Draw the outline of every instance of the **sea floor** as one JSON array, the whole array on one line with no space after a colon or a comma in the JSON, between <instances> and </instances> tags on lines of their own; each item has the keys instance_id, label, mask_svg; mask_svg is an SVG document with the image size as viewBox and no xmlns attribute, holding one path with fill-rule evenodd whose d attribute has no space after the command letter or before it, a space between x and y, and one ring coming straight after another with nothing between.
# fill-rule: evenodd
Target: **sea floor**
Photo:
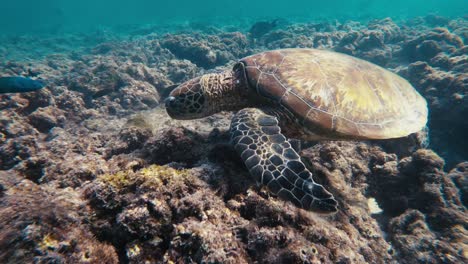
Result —
<instances>
[{"instance_id":1,"label":"sea floor","mask_svg":"<svg viewBox=\"0 0 468 264\"><path fill-rule=\"evenodd\" d=\"M410 20L394 21L390 19L376 20L367 23L326 21L310 23L281 22L276 25L258 23L252 28L235 27L187 26L171 33L153 31L153 26L127 28L125 34L110 31L52 36L1 37L0 48L0 76L19 75L48 80L48 86L38 92L0 95L0 263L11 263L190 263L468 263L467 205L468 201L468 120L468 20L450 19L431 15ZM170 119L160 104L173 86L201 74L230 68L237 59L265 50L295 47L329 49L348 54L373 62L406 78L428 101L430 143L425 149L411 138L387 141L359 142L312 142L301 153L315 179L333 193L339 204L339 211L333 215L320 215L300 209L275 197L256 184L229 143L228 129L231 113L221 113L200 120L182 121Z\"/></svg>"}]
</instances>

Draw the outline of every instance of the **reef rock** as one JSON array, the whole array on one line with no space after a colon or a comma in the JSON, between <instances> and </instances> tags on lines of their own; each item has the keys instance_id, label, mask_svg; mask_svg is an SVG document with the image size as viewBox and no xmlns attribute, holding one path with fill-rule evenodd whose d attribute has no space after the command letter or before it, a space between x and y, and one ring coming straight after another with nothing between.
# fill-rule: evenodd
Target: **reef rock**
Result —
<instances>
[{"instance_id":1,"label":"reef rock","mask_svg":"<svg viewBox=\"0 0 468 264\"><path fill-rule=\"evenodd\" d=\"M5 263L93 263L117 263L118 259L115 249L111 245L98 241L88 227L84 224L85 220L90 214L85 201L79 197L79 193L69 189L59 190L49 187L40 186L28 180L22 179L15 174L1 172L0 183L2 187L0 211L0 220L2 224L0 228L0 262Z\"/></svg>"}]
</instances>

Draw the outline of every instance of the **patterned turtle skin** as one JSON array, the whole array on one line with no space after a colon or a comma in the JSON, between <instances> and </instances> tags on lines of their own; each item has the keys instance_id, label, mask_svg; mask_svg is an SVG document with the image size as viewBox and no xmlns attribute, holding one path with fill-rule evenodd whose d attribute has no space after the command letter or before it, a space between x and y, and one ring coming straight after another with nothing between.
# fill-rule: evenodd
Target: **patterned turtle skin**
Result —
<instances>
[{"instance_id":1,"label":"patterned turtle skin","mask_svg":"<svg viewBox=\"0 0 468 264\"><path fill-rule=\"evenodd\" d=\"M173 90L166 100L166 110L171 117L178 119L191 119L204 117L220 111L237 111L231 122L231 141L251 174L258 182L268 187L271 192L301 208L322 213L332 213L337 211L337 203L330 192L313 180L312 175L300 159L299 150L293 146L288 138L304 140L335 140L382 139L404 137L419 131L425 127L428 113L426 101L406 80L391 72L369 62L343 54L325 50L307 49L283 49L264 52L243 58L230 70L215 74L209 74L190 80Z\"/></svg>"}]
</instances>

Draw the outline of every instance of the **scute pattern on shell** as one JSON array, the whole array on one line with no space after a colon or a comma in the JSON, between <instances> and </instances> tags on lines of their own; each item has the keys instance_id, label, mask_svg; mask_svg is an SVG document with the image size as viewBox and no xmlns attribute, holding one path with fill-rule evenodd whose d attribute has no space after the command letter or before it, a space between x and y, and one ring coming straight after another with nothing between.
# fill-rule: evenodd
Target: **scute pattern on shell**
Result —
<instances>
[{"instance_id":1,"label":"scute pattern on shell","mask_svg":"<svg viewBox=\"0 0 468 264\"><path fill-rule=\"evenodd\" d=\"M245 64L250 85L261 95L279 102L296 116L305 129L327 138L351 138L378 139L402 137L420 130L427 124L427 104L425 100L406 80L391 72L369 62L343 54L329 51L312 49L284 49L265 52L250 56L240 60Z\"/></svg>"}]
</instances>

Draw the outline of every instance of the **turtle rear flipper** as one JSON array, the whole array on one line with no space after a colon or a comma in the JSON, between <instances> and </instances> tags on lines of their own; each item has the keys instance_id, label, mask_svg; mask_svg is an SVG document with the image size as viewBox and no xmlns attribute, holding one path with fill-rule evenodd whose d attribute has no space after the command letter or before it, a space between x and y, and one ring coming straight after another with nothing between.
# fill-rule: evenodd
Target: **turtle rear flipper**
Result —
<instances>
[{"instance_id":1,"label":"turtle rear flipper","mask_svg":"<svg viewBox=\"0 0 468 264\"><path fill-rule=\"evenodd\" d=\"M337 211L337 203L331 194L321 185L314 182L312 175L303 164L298 153L294 150L289 142L281 133L277 118L267 114L260 109L252 108L247 108L238 112L233 118L231 125L231 141L234 145L236 150L241 156L251 175L260 183L268 187L270 191L284 199L292 202L297 206L309 210L322 213L333 213Z\"/></svg>"}]
</instances>

